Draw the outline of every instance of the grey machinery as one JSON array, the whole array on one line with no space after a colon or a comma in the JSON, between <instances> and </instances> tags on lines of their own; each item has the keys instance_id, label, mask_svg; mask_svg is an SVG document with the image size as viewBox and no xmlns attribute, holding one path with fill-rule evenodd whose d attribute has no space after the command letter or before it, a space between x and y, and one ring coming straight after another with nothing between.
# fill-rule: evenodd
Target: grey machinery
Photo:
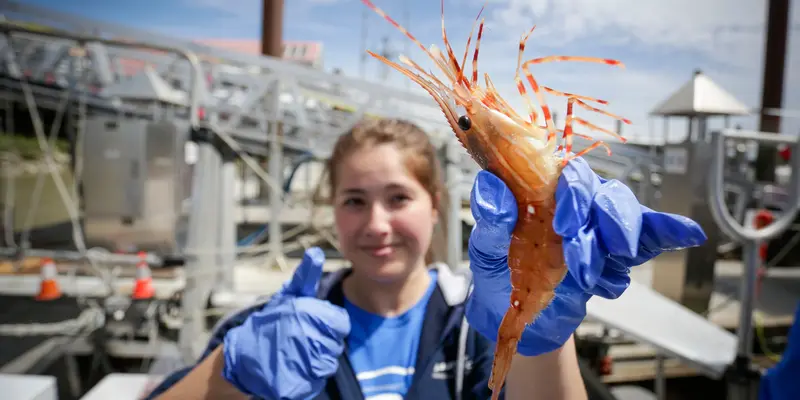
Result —
<instances>
[{"instance_id":1,"label":"grey machinery","mask_svg":"<svg viewBox=\"0 0 800 400\"><path fill-rule=\"evenodd\" d=\"M128 118L105 115L94 115L87 120L83 151L85 166L83 182L85 211L85 233L88 241L95 245L127 252L145 251L168 255L181 246L176 243L178 236L176 231L184 219L182 204L187 195L181 182L187 168L183 155L184 144L188 139L189 125L187 120L151 120L144 118Z\"/></svg>"},{"instance_id":2,"label":"grey machinery","mask_svg":"<svg viewBox=\"0 0 800 400\"><path fill-rule=\"evenodd\" d=\"M654 289L698 313L703 313L708 309L714 282L714 268L717 257L717 248L722 238L721 233L712 217L705 193L708 184L707 175L702 171L708 171L711 164L711 144L701 135L693 141L691 133L682 143L664 145L661 190L662 196L658 203L658 210L685 216L699 222L709 239L701 246L665 253L654 260L652 284ZM700 122L700 132L704 132L704 124Z\"/></svg>"},{"instance_id":3,"label":"grey machinery","mask_svg":"<svg viewBox=\"0 0 800 400\"><path fill-rule=\"evenodd\" d=\"M754 307L756 272L759 264L758 249L760 242L771 239L783 233L793 223L800 208L800 172L800 136L784 136L767 133L726 130L712 135L711 152L711 167L707 199L714 220L725 234L743 244L744 277L741 282L740 293L740 313L739 317L737 355L730 372L731 383L728 398L740 400L757 399L757 385L751 384L758 379L758 374L752 371L750 363L752 355L753 331L752 315ZM725 165L725 140L742 140L753 141L763 146L776 146L784 144L793 147L791 163L792 172L788 197L788 206L772 224L759 230L741 224L730 214L725 203L724 179Z\"/></svg>"}]
</instances>

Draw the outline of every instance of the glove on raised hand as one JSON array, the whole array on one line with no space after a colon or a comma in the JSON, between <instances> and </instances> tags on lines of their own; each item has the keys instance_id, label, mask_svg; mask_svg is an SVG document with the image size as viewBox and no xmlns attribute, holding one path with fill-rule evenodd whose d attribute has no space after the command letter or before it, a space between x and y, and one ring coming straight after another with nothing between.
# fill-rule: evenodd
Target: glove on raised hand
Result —
<instances>
[{"instance_id":1,"label":"glove on raised hand","mask_svg":"<svg viewBox=\"0 0 800 400\"><path fill-rule=\"evenodd\" d=\"M311 399L323 390L326 380L338 370L338 359L344 350L344 342L351 329L349 316L344 309L315 297L319 283L325 258L321 248L309 248L291 280L260 310L249 316L242 325L231 329L224 338L224 363L223 374L224 378L244 393L267 399Z\"/></svg>"},{"instance_id":2,"label":"glove on raised hand","mask_svg":"<svg viewBox=\"0 0 800 400\"><path fill-rule=\"evenodd\" d=\"M563 237L563 250L569 273L557 288L554 300L524 332L518 346L518 353L529 356L550 352L562 346L586 316L586 302L594 295L610 299L618 298L630 284L630 268L641 264L666 251L700 245L707 239L701 227L690 219L682 216L654 211L640 204L628 187L616 180L606 180L595 174L584 159L579 158L571 161L564 167L557 186L554 231ZM470 237L468 250L475 288L467 301L466 316L469 322L479 333L496 342L498 327L509 305L511 286L507 258L511 235L517 219L516 199L504 182L488 171L479 171L471 193L471 210L476 222Z\"/></svg>"}]
</instances>

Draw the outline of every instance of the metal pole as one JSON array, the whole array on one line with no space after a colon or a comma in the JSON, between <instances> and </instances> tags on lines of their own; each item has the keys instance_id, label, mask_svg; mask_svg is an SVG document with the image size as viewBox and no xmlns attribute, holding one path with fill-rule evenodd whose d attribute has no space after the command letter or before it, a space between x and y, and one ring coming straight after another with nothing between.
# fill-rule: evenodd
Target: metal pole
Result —
<instances>
[{"instance_id":1,"label":"metal pole","mask_svg":"<svg viewBox=\"0 0 800 400\"><path fill-rule=\"evenodd\" d=\"M220 174L220 190L218 194L220 203L219 214L219 234L218 238L220 251L218 255L219 281L219 288L231 292L234 288L234 277L233 273L236 260L237 237L236 232L237 222L235 218L236 201L235 196L235 185L237 174L234 152L229 149L222 151L222 164Z\"/></svg>"},{"instance_id":2,"label":"metal pole","mask_svg":"<svg viewBox=\"0 0 800 400\"><path fill-rule=\"evenodd\" d=\"M283 0L263 0L262 5L262 25L261 48L261 54L279 58L283 56L283 12L284 4Z\"/></svg>"},{"instance_id":3,"label":"metal pole","mask_svg":"<svg viewBox=\"0 0 800 400\"><path fill-rule=\"evenodd\" d=\"M782 105L783 90L785 73L785 65L790 9L790 0L769 0L767 11L767 20L763 75L762 82L762 109L775 108L780 109ZM759 181L774 181L775 176L775 164L777 156L775 148L760 146L758 152L756 174ZM763 132L780 133L781 117L777 115L772 115L762 112L760 115L759 130Z\"/></svg>"},{"instance_id":4,"label":"metal pole","mask_svg":"<svg viewBox=\"0 0 800 400\"><path fill-rule=\"evenodd\" d=\"M752 358L752 343L753 339L752 326L752 316L754 308L755 287L758 264L758 241L748 240L743 245L743 280L740 287L740 294L739 325L737 329L737 349L736 366L740 375L736 376L734 381L729 384L728 393L729 398L739 400L753 400L754 385L750 383L756 378L757 373L751 369L750 363Z\"/></svg>"},{"instance_id":5,"label":"metal pole","mask_svg":"<svg viewBox=\"0 0 800 400\"><path fill-rule=\"evenodd\" d=\"M276 188L272 188L269 193L269 203L270 207L269 220L269 251L273 260L279 264L283 258L282 241L282 228L280 215L283 204L281 197L282 193L278 192ZM274 120L269 122L270 139L269 146L269 174L271 179L282 187L283 185L283 153L281 129L281 123Z\"/></svg>"},{"instance_id":6,"label":"metal pole","mask_svg":"<svg viewBox=\"0 0 800 400\"><path fill-rule=\"evenodd\" d=\"M460 214L462 203L461 184L462 176L462 172L458 162L459 157L458 152L458 144L454 141L449 141L446 145L446 155L445 159L446 171L445 173L448 187L449 203L447 219L447 262L451 269L455 270L459 268L461 263L463 253L462 226Z\"/></svg>"},{"instance_id":7,"label":"metal pole","mask_svg":"<svg viewBox=\"0 0 800 400\"><path fill-rule=\"evenodd\" d=\"M216 277L215 271L216 257L213 251L218 244L217 233L218 227L216 215L218 214L219 170L221 166L220 156L209 140L198 143L198 155L192 187L191 210L186 248L186 280L181 307L184 313L184 319L179 334L178 345L185 363L194 363L198 354L198 341L202 340L205 326L204 309ZM208 130L206 126L200 130ZM205 137L210 138L210 132Z\"/></svg>"},{"instance_id":8,"label":"metal pole","mask_svg":"<svg viewBox=\"0 0 800 400\"><path fill-rule=\"evenodd\" d=\"M280 215L283 204L283 193L284 179L283 166L284 162L283 135L283 123L281 119L283 112L279 97L282 86L280 81L274 81L272 85L272 90L266 102L265 114L267 115L268 138L269 144L269 166L268 170L270 179L277 185L271 188L269 200L270 209L268 226L269 236L269 248L270 258L273 264L278 266L282 269L286 268L283 250L282 223Z\"/></svg>"},{"instance_id":9,"label":"metal pole","mask_svg":"<svg viewBox=\"0 0 800 400\"><path fill-rule=\"evenodd\" d=\"M283 18L284 0L262 0L262 21L261 54L277 58L283 58ZM270 251L280 251L280 245L275 243L276 239L274 227L274 220L278 215L272 213L269 227L270 237ZM275 200L271 200L275 197L274 191L267 187L266 183L260 181L259 185L261 194L268 194L270 201L270 206L271 212L275 212ZM274 152L270 149L268 167L271 177L275 179L274 166L273 161L276 157ZM268 123L268 134L275 135L275 124L271 122L276 120L270 119ZM279 104L276 99L270 106L280 108ZM271 149L276 146L276 142L271 141L269 145ZM278 235L279 237L280 227L278 227ZM276 257L278 253L273 253ZM281 146L280 142L277 145Z\"/></svg>"},{"instance_id":10,"label":"metal pole","mask_svg":"<svg viewBox=\"0 0 800 400\"><path fill-rule=\"evenodd\" d=\"M655 361L656 361L656 367L654 387L657 400L666 400L666 381L665 362L665 358L663 354L657 353Z\"/></svg>"},{"instance_id":11,"label":"metal pole","mask_svg":"<svg viewBox=\"0 0 800 400\"><path fill-rule=\"evenodd\" d=\"M262 37L262 54L280 58L283 54L283 0L263 0ZM269 250L274 260L280 260L282 256L282 234L280 220L281 194L272 189L269 193L270 214L269 227ZM270 137L268 169L271 178L276 182L282 182L282 160L283 156L280 129L276 119L271 119L268 124ZM270 105L279 109L280 105L276 100ZM274 88L278 90L279 84Z\"/></svg>"},{"instance_id":12,"label":"metal pole","mask_svg":"<svg viewBox=\"0 0 800 400\"><path fill-rule=\"evenodd\" d=\"M738 335L738 351L739 355L749 357L752 352L752 311L754 308L755 289L757 276L757 270L759 265L758 252L759 241L753 240L748 240L743 245L743 281L740 287L740 302Z\"/></svg>"}]
</instances>

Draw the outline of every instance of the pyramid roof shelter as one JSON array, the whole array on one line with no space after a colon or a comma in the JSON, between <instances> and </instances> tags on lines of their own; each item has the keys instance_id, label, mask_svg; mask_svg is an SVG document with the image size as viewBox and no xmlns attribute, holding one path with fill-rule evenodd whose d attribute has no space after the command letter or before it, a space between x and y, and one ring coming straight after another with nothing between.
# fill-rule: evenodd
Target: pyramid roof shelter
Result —
<instances>
[{"instance_id":1,"label":"pyramid roof shelter","mask_svg":"<svg viewBox=\"0 0 800 400\"><path fill-rule=\"evenodd\" d=\"M752 113L748 107L700 71L696 70L692 78L650 112L651 115L666 116L725 116L748 115Z\"/></svg>"}]
</instances>

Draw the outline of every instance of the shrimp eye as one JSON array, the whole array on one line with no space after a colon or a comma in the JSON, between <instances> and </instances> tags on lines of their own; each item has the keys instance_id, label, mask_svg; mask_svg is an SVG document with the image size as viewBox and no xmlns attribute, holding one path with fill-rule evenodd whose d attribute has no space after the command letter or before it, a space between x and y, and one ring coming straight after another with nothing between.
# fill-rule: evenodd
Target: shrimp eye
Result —
<instances>
[{"instance_id":1,"label":"shrimp eye","mask_svg":"<svg viewBox=\"0 0 800 400\"><path fill-rule=\"evenodd\" d=\"M471 121L467 115L464 115L460 116L457 122L459 128L464 131L468 131L471 127L472 125Z\"/></svg>"}]
</instances>

